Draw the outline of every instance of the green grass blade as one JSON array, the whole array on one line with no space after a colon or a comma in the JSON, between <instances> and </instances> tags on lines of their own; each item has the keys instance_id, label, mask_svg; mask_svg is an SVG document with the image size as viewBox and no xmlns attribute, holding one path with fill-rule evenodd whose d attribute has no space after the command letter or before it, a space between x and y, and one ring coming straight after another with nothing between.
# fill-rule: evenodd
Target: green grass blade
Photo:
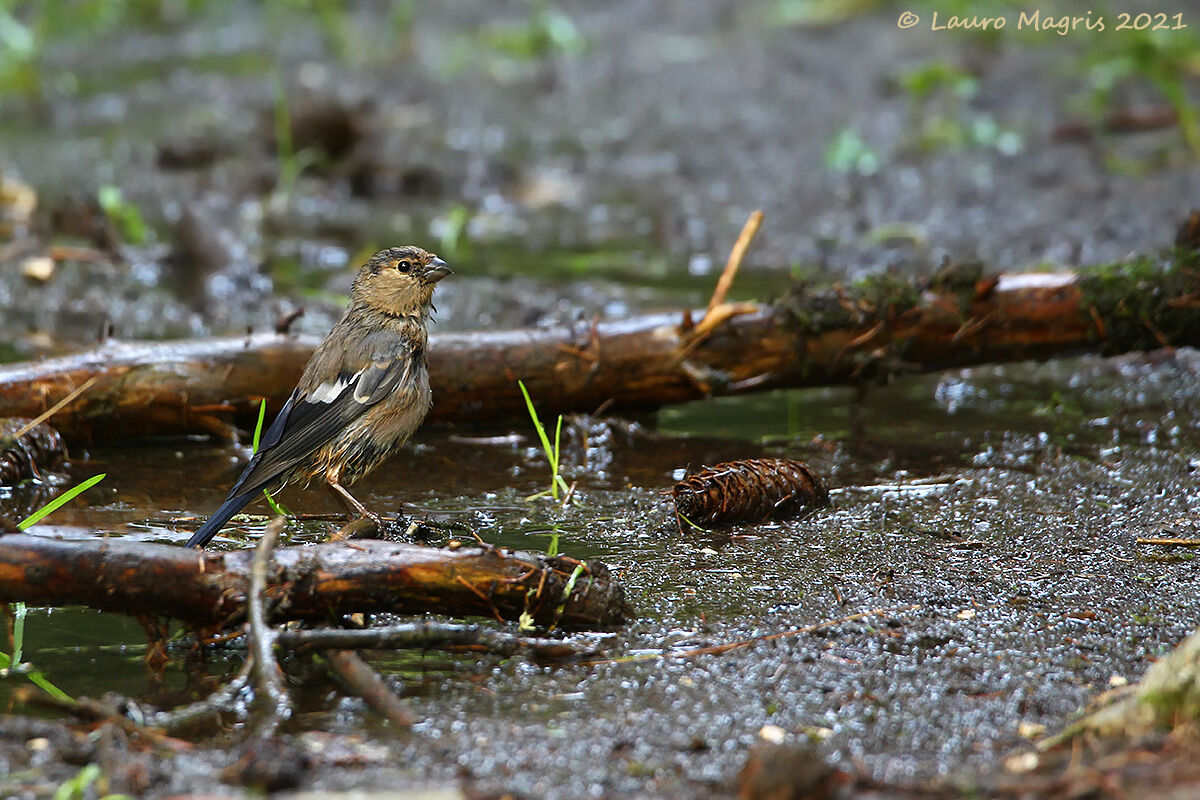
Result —
<instances>
[{"instance_id":1,"label":"green grass blade","mask_svg":"<svg viewBox=\"0 0 1200 800\"><path fill-rule=\"evenodd\" d=\"M563 418L562 415L558 415L555 438L553 450L553 457L551 461L552 470L557 477L559 469L560 443Z\"/></svg>"},{"instance_id":2,"label":"green grass blade","mask_svg":"<svg viewBox=\"0 0 1200 800\"><path fill-rule=\"evenodd\" d=\"M60 785L56 790L53 796L53 800L82 800L88 789L102 773L101 768L95 764L87 764L77 774Z\"/></svg>"},{"instance_id":3,"label":"green grass blade","mask_svg":"<svg viewBox=\"0 0 1200 800\"><path fill-rule=\"evenodd\" d=\"M555 612L555 621L551 625L549 630L553 630L565 609L566 604L574 590L577 580L587 568L587 561L580 561L576 566L563 589L562 596L562 601Z\"/></svg>"},{"instance_id":4,"label":"green grass blade","mask_svg":"<svg viewBox=\"0 0 1200 800\"><path fill-rule=\"evenodd\" d=\"M13 665L20 665L23 653L23 646L24 626L27 613L27 605L23 602L17 602L13 604L14 620L12 638L13 636L13 648L12 661Z\"/></svg>"},{"instance_id":5,"label":"green grass blade","mask_svg":"<svg viewBox=\"0 0 1200 800\"><path fill-rule=\"evenodd\" d=\"M261 403L257 422L252 441L252 452L257 454L260 444L261 434L265 419L266 399L264 398ZM275 514L287 517L293 516L292 513L281 504L277 502L267 490L263 488L263 493L268 504Z\"/></svg>"},{"instance_id":6,"label":"green grass blade","mask_svg":"<svg viewBox=\"0 0 1200 800\"><path fill-rule=\"evenodd\" d=\"M268 504L275 514L286 517L290 517L294 516L291 511L278 502L264 489L263 492Z\"/></svg>"},{"instance_id":7,"label":"green grass blade","mask_svg":"<svg viewBox=\"0 0 1200 800\"><path fill-rule=\"evenodd\" d=\"M86 480L55 498L47 504L24 519L17 525L18 529L23 530L34 524L63 505L67 503L80 494L98 483L106 477L106 473L102 473Z\"/></svg>"},{"instance_id":8,"label":"green grass blade","mask_svg":"<svg viewBox=\"0 0 1200 800\"><path fill-rule=\"evenodd\" d=\"M517 381L524 397L530 415L540 439L548 460L553 461L553 454L549 440L544 427L538 416L529 394L525 386L522 381Z\"/></svg>"},{"instance_id":9,"label":"green grass blade","mask_svg":"<svg viewBox=\"0 0 1200 800\"><path fill-rule=\"evenodd\" d=\"M0 652L0 669L20 666L22 662L25 620L27 615L27 605L22 602L17 602L12 605L14 614L13 635L13 643L14 651L11 657L7 654ZM73 702L72 698L52 683L39 671L35 669L28 672L25 677L56 699L67 702Z\"/></svg>"},{"instance_id":10,"label":"green grass blade","mask_svg":"<svg viewBox=\"0 0 1200 800\"><path fill-rule=\"evenodd\" d=\"M60 701L70 703L74 702L73 698L51 682L39 671L34 670L26 676L29 680L48 694Z\"/></svg>"},{"instance_id":11,"label":"green grass blade","mask_svg":"<svg viewBox=\"0 0 1200 800\"><path fill-rule=\"evenodd\" d=\"M253 436L252 445L252 452L257 453L259 446L261 433L265 417L266 401L264 397L260 405L260 409L256 426Z\"/></svg>"},{"instance_id":12,"label":"green grass blade","mask_svg":"<svg viewBox=\"0 0 1200 800\"><path fill-rule=\"evenodd\" d=\"M550 460L551 474L551 483L552 495L555 501L559 500L559 484L566 485L559 473L561 433L563 418L560 414L557 419L555 441L554 439L553 456Z\"/></svg>"}]
</instances>

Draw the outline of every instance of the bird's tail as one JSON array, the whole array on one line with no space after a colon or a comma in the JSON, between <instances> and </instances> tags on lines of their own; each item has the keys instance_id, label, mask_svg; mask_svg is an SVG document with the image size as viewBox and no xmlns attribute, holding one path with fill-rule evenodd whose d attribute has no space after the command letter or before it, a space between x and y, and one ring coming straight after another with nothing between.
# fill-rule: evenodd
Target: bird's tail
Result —
<instances>
[{"instance_id":1,"label":"bird's tail","mask_svg":"<svg viewBox=\"0 0 1200 800\"><path fill-rule=\"evenodd\" d=\"M187 542L186 547L204 546L215 536L223 525L236 514L256 496L260 490L255 490L231 496L218 508L208 520Z\"/></svg>"}]
</instances>

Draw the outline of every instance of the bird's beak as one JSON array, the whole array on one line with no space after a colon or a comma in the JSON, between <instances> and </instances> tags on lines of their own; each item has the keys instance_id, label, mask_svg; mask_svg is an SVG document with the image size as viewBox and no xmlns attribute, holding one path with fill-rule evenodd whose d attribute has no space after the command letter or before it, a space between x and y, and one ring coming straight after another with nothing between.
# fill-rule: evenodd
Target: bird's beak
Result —
<instances>
[{"instance_id":1,"label":"bird's beak","mask_svg":"<svg viewBox=\"0 0 1200 800\"><path fill-rule=\"evenodd\" d=\"M426 274L426 279L435 283L454 273L449 266L440 258L435 257L428 267Z\"/></svg>"}]
</instances>

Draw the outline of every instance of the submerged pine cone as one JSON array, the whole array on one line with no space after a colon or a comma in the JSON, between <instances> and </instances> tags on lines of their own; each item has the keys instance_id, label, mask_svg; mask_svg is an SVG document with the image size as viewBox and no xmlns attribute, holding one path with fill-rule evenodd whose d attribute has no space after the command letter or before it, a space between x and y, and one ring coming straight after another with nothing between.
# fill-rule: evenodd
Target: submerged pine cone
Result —
<instances>
[{"instance_id":1,"label":"submerged pine cone","mask_svg":"<svg viewBox=\"0 0 1200 800\"><path fill-rule=\"evenodd\" d=\"M34 426L19 437L15 436L30 420L14 417L0 420L0 486L13 486L27 479L39 477L43 471L50 471L62 464L66 457L65 445L59 433L44 422Z\"/></svg>"},{"instance_id":2,"label":"submerged pine cone","mask_svg":"<svg viewBox=\"0 0 1200 800\"><path fill-rule=\"evenodd\" d=\"M829 503L828 490L823 480L801 461L790 459L748 459L722 463L685 477L673 490L677 513L687 520L697 524L711 523L724 524L788 519L800 516Z\"/></svg>"}]
</instances>

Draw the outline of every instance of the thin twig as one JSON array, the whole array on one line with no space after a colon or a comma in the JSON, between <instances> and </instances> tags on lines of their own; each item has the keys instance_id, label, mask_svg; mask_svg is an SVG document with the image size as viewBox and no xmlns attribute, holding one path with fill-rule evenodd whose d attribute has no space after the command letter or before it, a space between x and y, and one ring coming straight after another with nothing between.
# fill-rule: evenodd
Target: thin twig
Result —
<instances>
[{"instance_id":1,"label":"thin twig","mask_svg":"<svg viewBox=\"0 0 1200 800\"><path fill-rule=\"evenodd\" d=\"M285 335L288 334L293 323L305 313L305 307L299 307L278 319L275 324L274 329L277 334Z\"/></svg>"},{"instance_id":2,"label":"thin twig","mask_svg":"<svg viewBox=\"0 0 1200 800\"><path fill-rule=\"evenodd\" d=\"M678 652L644 654L600 661L583 662L584 665L592 665L633 662L661 658L689 658L702 655L712 655L752 646L761 642L770 641L814 632L826 628L878 615L903 613L919 609L920 605L915 604L897 609L881 608L854 614L779 633L775 633L715 646L699 648Z\"/></svg>"},{"instance_id":3,"label":"thin twig","mask_svg":"<svg viewBox=\"0 0 1200 800\"><path fill-rule=\"evenodd\" d=\"M731 287L749 246L761 226L764 216L762 210L755 210L749 216L737 238L728 258L706 310L706 318L718 306L724 303L728 292ZM703 328L705 320L702 320L699 327Z\"/></svg>"},{"instance_id":4,"label":"thin twig","mask_svg":"<svg viewBox=\"0 0 1200 800\"><path fill-rule=\"evenodd\" d=\"M504 619L490 598L480 589L461 576L455 576L455 580L481 599L485 603L489 606L495 619L499 622L503 623Z\"/></svg>"},{"instance_id":5,"label":"thin twig","mask_svg":"<svg viewBox=\"0 0 1200 800\"><path fill-rule=\"evenodd\" d=\"M236 676L206 698L168 711L160 711L148 716L146 720L147 725L170 732L189 727L204 719L214 717L225 711L232 711L235 700L248 683L254 659L247 658Z\"/></svg>"},{"instance_id":6,"label":"thin twig","mask_svg":"<svg viewBox=\"0 0 1200 800\"><path fill-rule=\"evenodd\" d=\"M347 689L364 700L373 711L400 727L411 727L414 721L413 717L403 705L399 698L383 678L357 654L349 650L333 650L326 653L326 659L336 676Z\"/></svg>"},{"instance_id":7,"label":"thin twig","mask_svg":"<svg viewBox=\"0 0 1200 800\"><path fill-rule=\"evenodd\" d=\"M720 324L736 316L757 313L761 308L759 304L751 302L739 302L735 303L723 303L705 316L697 326L693 329L680 353L678 360L682 362L698 346L706 340Z\"/></svg>"},{"instance_id":8,"label":"thin twig","mask_svg":"<svg viewBox=\"0 0 1200 800\"><path fill-rule=\"evenodd\" d=\"M277 633L276 643L288 651L336 649L427 649L431 648L484 650L505 657L525 652L538 659L562 660L591 655L595 651L557 639L525 637L472 625L428 622L404 623L364 629L321 628L306 630L287 630Z\"/></svg>"},{"instance_id":9,"label":"thin twig","mask_svg":"<svg viewBox=\"0 0 1200 800\"><path fill-rule=\"evenodd\" d=\"M46 251L46 255L55 261L74 261L104 263L111 261L110 257L104 253L93 248L63 245L50 245Z\"/></svg>"},{"instance_id":10,"label":"thin twig","mask_svg":"<svg viewBox=\"0 0 1200 800\"><path fill-rule=\"evenodd\" d=\"M1177 547L1200 547L1200 539L1176 538L1161 538L1137 537L1136 543L1142 545L1172 546Z\"/></svg>"},{"instance_id":11,"label":"thin twig","mask_svg":"<svg viewBox=\"0 0 1200 800\"><path fill-rule=\"evenodd\" d=\"M1165 335L1152 323L1150 319L1143 314L1141 320L1143 324L1155 338L1162 348L1169 350L1173 353L1175 349Z\"/></svg>"},{"instance_id":12,"label":"thin twig","mask_svg":"<svg viewBox=\"0 0 1200 800\"><path fill-rule=\"evenodd\" d=\"M18 439L34 427L49 418L70 403L83 392L91 386L97 380L97 376L92 376L86 381L53 406L29 422L13 434L13 439Z\"/></svg>"},{"instance_id":13,"label":"thin twig","mask_svg":"<svg viewBox=\"0 0 1200 800\"><path fill-rule=\"evenodd\" d=\"M884 330L885 324L885 320L880 320L877 324L867 331L855 337L846 343L840 350L835 358L835 363L842 361L846 353L870 342L877 335Z\"/></svg>"},{"instance_id":14,"label":"thin twig","mask_svg":"<svg viewBox=\"0 0 1200 800\"><path fill-rule=\"evenodd\" d=\"M66 712L82 719L91 720L102 720L110 722L129 734L140 737L154 745L176 751L188 750L192 747L191 743L171 737L156 728L140 724L122 714L107 702L85 697L75 699L54 697L38 688L21 686L13 690L12 697L16 703L40 706Z\"/></svg>"},{"instance_id":15,"label":"thin twig","mask_svg":"<svg viewBox=\"0 0 1200 800\"><path fill-rule=\"evenodd\" d=\"M690 352L710 335L722 323L734 316L757 311L758 305L745 303L726 303L725 299L731 287L749 246L762 224L763 214L759 209L749 215L732 249L706 309L705 315L696 326L687 332L685 343L678 360L682 361Z\"/></svg>"},{"instance_id":16,"label":"thin twig","mask_svg":"<svg viewBox=\"0 0 1200 800\"><path fill-rule=\"evenodd\" d=\"M285 524L284 518L276 517L265 529L258 545L251 565L249 593L247 598L249 629L249 648L254 661L254 676L256 688L270 704L269 715L259 732L264 738L272 735L280 723L291 716L291 702L282 679L282 672L276 661L273 651L276 633L268 624L263 601L267 580L267 573L277 539Z\"/></svg>"}]
</instances>

